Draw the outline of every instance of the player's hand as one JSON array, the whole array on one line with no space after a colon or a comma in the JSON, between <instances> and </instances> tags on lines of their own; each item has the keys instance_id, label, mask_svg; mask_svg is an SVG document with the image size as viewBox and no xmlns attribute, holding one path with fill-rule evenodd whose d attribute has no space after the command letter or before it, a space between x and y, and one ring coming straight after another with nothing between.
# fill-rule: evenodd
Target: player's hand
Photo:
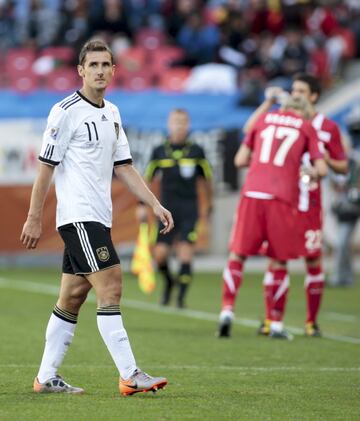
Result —
<instances>
[{"instance_id":1,"label":"player's hand","mask_svg":"<svg viewBox=\"0 0 360 421\"><path fill-rule=\"evenodd\" d=\"M161 221L164 226L164 228L159 232L162 234L166 234L170 232L174 227L174 222L171 213L166 209L158 203L153 207L153 211L156 217Z\"/></svg>"},{"instance_id":2,"label":"player's hand","mask_svg":"<svg viewBox=\"0 0 360 421\"><path fill-rule=\"evenodd\" d=\"M28 218L25 223L20 238L21 243L28 249L35 249L37 246L41 233L41 222L40 220L32 219Z\"/></svg>"},{"instance_id":3,"label":"player's hand","mask_svg":"<svg viewBox=\"0 0 360 421\"><path fill-rule=\"evenodd\" d=\"M269 87L265 89L265 99L274 103L279 103L280 99L286 93L281 87L273 86L274 87Z\"/></svg>"}]
</instances>

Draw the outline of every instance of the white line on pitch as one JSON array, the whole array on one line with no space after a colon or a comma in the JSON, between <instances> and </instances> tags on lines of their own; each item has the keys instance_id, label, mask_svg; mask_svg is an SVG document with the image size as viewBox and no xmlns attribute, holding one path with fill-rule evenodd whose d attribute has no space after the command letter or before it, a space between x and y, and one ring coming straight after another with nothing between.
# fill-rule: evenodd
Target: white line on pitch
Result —
<instances>
[{"instance_id":1,"label":"white line on pitch","mask_svg":"<svg viewBox=\"0 0 360 421\"><path fill-rule=\"evenodd\" d=\"M266 367L226 366L222 365L218 366L214 365L209 366L203 365L151 365L151 369L167 370L213 370L215 369L227 371L227 370L245 372L268 372L295 371L303 372L305 371L316 372L360 372L360 367L304 367L290 366ZM89 364L66 364L66 368L71 369L83 369L88 370L89 368L94 369L105 369L114 370L114 364L87 365ZM31 364L13 364L0 364L0 368L37 368L39 365Z\"/></svg>"},{"instance_id":2,"label":"white line on pitch","mask_svg":"<svg viewBox=\"0 0 360 421\"><path fill-rule=\"evenodd\" d=\"M334 312L324 312L323 311L322 316L330 320L339 321L344 322L355 323L359 320L358 319L357 317L353 315L345 314Z\"/></svg>"},{"instance_id":3,"label":"white line on pitch","mask_svg":"<svg viewBox=\"0 0 360 421\"><path fill-rule=\"evenodd\" d=\"M180 311L174 308L160 307L158 305L135 300L123 299L120 305L139 310L147 310L152 312L170 314L177 316L209 321L218 322L218 316L217 314L196 310L184 309ZM17 280L0 277L0 287L4 288L31 292L57 296L59 291L59 287L51 285L26 281ZM359 345L360 343L360 338L340 335L324 334L324 338L340 342L344 342ZM253 328L258 327L259 321L250 319L236 318L233 323L243 326ZM303 329L292 327L287 327L290 332L296 335L303 335ZM97 301L93 295L89 295L86 301L95 302Z\"/></svg>"}]
</instances>

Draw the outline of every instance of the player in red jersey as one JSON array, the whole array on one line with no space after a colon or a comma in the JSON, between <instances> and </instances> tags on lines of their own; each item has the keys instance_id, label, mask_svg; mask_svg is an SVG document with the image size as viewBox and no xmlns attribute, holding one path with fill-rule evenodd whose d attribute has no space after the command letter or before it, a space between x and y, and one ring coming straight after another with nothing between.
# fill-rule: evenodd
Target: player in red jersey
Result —
<instances>
[{"instance_id":1,"label":"player in red jersey","mask_svg":"<svg viewBox=\"0 0 360 421\"><path fill-rule=\"evenodd\" d=\"M269 245L266 253L273 261L274 278L272 295L278 297L276 305L272 306L270 337L291 339L291 335L284 330L282 320L286 302L288 278L287 273L287 260L299 257L299 242L296 238L297 234L296 226L297 208L299 191L298 182L302 155L308 150L313 166L309 174L313 180L326 174L327 168L318 144L315 132L310 123L303 117L308 117L308 109L310 105L303 97L293 98L288 96L280 110L262 114L247 135L235 157L235 166L240 167L250 166L242 191L230 240L230 255L223 276L222 310L220 314L219 337L230 337L230 329L234 314L234 306L237 293L242 281L243 264L248 256L257 254L262 242L267 241Z\"/></svg>"},{"instance_id":2,"label":"player in red jersey","mask_svg":"<svg viewBox=\"0 0 360 421\"><path fill-rule=\"evenodd\" d=\"M317 318L324 289L325 280L322 265L322 220L321 187L319 182L311 183L306 176L300 178L299 214L301 222L303 250L301 254L305 257L306 275L304 284L307 306L307 314L305 326L305 336L318 337L322 335L317 322ZM296 74L293 80L291 95L295 97L303 96L313 105L311 113L312 126L315 130L325 152L326 163L335 173L347 173L347 159L341 139L340 131L336 123L316 111L314 107L321 93L320 81L314 76L307 74ZM264 289L266 312L266 318L259 330L260 334L269 334L270 329L271 295L273 280L273 268L271 263L264 279ZM248 121L244 129L245 133L253 125L258 115L269 110L274 104L278 96L284 94L280 88L272 88L264 102L255 112ZM303 162L306 168L311 165L307 156L305 154Z\"/></svg>"}]
</instances>

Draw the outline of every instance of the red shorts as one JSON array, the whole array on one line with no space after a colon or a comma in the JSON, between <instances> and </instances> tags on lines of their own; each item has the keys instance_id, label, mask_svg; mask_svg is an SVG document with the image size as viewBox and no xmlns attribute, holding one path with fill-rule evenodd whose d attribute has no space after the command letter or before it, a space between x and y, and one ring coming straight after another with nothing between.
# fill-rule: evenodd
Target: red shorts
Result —
<instances>
[{"instance_id":1,"label":"red shorts","mask_svg":"<svg viewBox=\"0 0 360 421\"><path fill-rule=\"evenodd\" d=\"M275 199L268 200L251 198L242 196L238 206L236 217L232 230L229 247L231 251L239 255L244 256L257 255L264 241L269 242L265 253L268 257L283 261L298 258L300 254L298 230L296 229L298 211L286 203Z\"/></svg>"},{"instance_id":2,"label":"red shorts","mask_svg":"<svg viewBox=\"0 0 360 421\"><path fill-rule=\"evenodd\" d=\"M309 258L319 258L322 254L322 211L321 207L311 207L307 212L303 212L299 211L299 218L300 238L301 256Z\"/></svg>"}]
</instances>

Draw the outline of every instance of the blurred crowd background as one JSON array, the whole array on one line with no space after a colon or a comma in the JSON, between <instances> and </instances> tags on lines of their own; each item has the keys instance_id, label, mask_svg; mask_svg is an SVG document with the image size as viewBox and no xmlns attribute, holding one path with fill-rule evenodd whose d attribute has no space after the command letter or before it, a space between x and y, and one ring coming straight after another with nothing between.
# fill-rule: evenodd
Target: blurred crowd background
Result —
<instances>
[{"instance_id":1,"label":"blurred crowd background","mask_svg":"<svg viewBox=\"0 0 360 421\"><path fill-rule=\"evenodd\" d=\"M173 91L206 91L231 92L241 88L245 93L243 100L244 105L256 105L258 92L271 80L287 88L294 73L300 71L308 71L321 77L325 87L332 87L341 77L344 66L349 59L360 57L360 1L354 0L130 0L0 0L0 51L1 88L8 87L25 92L43 88L59 91L67 91L79 85L74 66L77 62L77 53L82 43L92 37L101 37L110 44L115 54L118 67L113 86L135 91L153 87ZM218 77L211 77L215 72Z\"/></svg>"}]
</instances>

